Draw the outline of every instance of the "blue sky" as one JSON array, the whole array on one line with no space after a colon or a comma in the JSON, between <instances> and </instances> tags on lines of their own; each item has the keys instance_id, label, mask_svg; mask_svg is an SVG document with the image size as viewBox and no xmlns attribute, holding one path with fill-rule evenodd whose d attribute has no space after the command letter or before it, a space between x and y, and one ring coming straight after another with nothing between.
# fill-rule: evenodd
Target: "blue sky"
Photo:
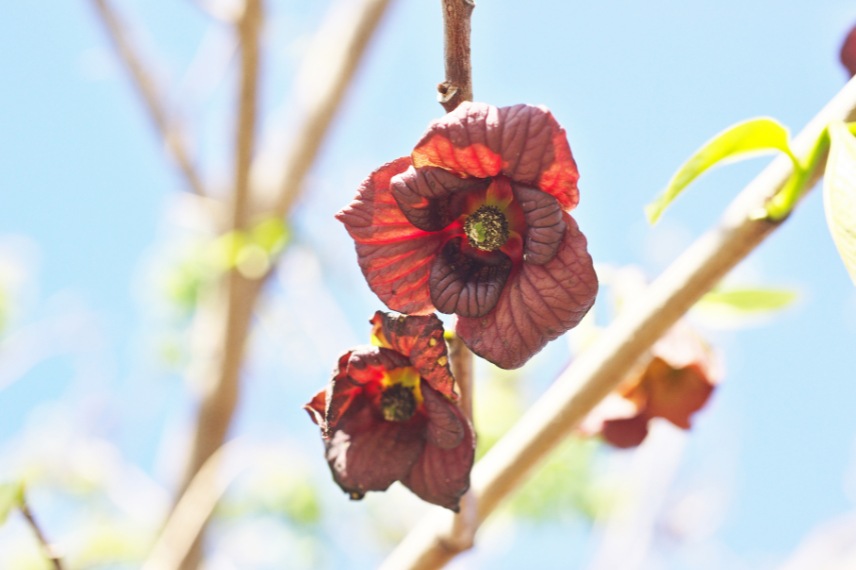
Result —
<instances>
[{"instance_id":1,"label":"blue sky","mask_svg":"<svg viewBox=\"0 0 856 570\"><path fill-rule=\"evenodd\" d=\"M757 159L711 173L678 200L655 229L648 227L641 212L690 152L720 129L745 118L769 114L796 131L846 82L836 51L856 16L852 2L729 1L708 4L677 2L480 2L473 16L474 97L500 106L522 102L547 105L565 127L581 173L581 203L575 214L597 263L639 265L653 277L710 223L768 159ZM0 437L12 442L40 404L85 398L87 386L99 390L118 411L117 439L124 452L152 470L165 428L187 420L190 407L175 376L152 357L164 323L150 316L147 274L177 232L167 217L184 186L167 161L87 2L33 1L0 6L0 236L27 270L25 285L16 298L14 327L24 327L79 310L92 338L33 368L0 394ZM856 295L825 228L820 195L815 191L788 222L731 277L735 284L788 287L800 291L800 303L761 327L708 332L724 355L727 374L710 408L699 416L679 471L678 488L716 472L725 481L727 506L716 539L741 559L764 564L784 558L816 524L854 508L845 482L854 477ZM254 383L243 404L237 430L252 433L272 424L299 437L317 437L298 407L324 380L337 354L364 336L363 323L380 305L361 282L350 246L332 214L349 200L361 180L376 166L408 152L429 121L441 113L433 88L442 78L441 21L437 2L394 2L312 171L294 219L297 252L288 255L281 280L272 288L285 315L311 299L312 278L324 283L341 322L328 345L310 347L314 358L299 358L308 341L293 330L264 330L259 362L248 369ZM205 172L227 175L231 125L221 118L231 108L230 69L195 91L181 83L203 37L229 35L187 2L130 0L116 4L146 26L136 38L155 62L162 82L192 128ZM317 25L327 4L286 1L270 3L263 101L265 132L280 128L291 80L309 31ZM566 353L557 347L533 365L540 384ZM270 356L283 342L295 365ZM553 557L561 550L540 540L538 548ZM81 369L95 375L81 384Z\"/></svg>"}]
</instances>

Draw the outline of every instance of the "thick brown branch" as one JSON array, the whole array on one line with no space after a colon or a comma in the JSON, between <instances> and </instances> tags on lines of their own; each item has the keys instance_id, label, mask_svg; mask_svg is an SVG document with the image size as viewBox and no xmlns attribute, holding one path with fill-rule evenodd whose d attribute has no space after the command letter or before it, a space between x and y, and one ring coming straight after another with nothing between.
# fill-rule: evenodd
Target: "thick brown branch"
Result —
<instances>
[{"instance_id":1,"label":"thick brown branch","mask_svg":"<svg viewBox=\"0 0 856 570\"><path fill-rule=\"evenodd\" d=\"M101 21L107 31L117 53L127 69L134 85L157 131L164 141L165 146L179 167L191 191L201 196L205 195L205 189L200 177L190 158L183 135L177 125L170 121L166 107L153 79L133 45L117 13L108 0L91 0Z\"/></svg>"},{"instance_id":2,"label":"thick brown branch","mask_svg":"<svg viewBox=\"0 0 856 570\"><path fill-rule=\"evenodd\" d=\"M475 5L473 0L442 0L444 28L444 47L446 80L438 85L439 101L447 112L452 112L462 101L472 101L473 97L470 38L471 32L471 16Z\"/></svg>"},{"instance_id":3,"label":"thick brown branch","mask_svg":"<svg viewBox=\"0 0 856 570\"><path fill-rule=\"evenodd\" d=\"M476 466L473 473L473 486L478 502L478 522L484 521L497 507L606 395L611 392L643 353L703 295L724 277L726 273L758 246L779 224L757 219L755 215L784 184L792 172L790 160L783 157L776 160L753 180L726 211L719 224L701 237L650 286L633 307L622 313L596 343L578 357L556 382ZM442 540L453 526L453 518L450 513L436 512L417 525L386 561L385 568L431 569L440 567L454 556ZM854 79L811 121L794 141L795 155L804 158L826 125L835 120L853 121L856 116L856 79ZM819 169L811 174L811 182L816 182L823 172Z\"/></svg>"}]
</instances>

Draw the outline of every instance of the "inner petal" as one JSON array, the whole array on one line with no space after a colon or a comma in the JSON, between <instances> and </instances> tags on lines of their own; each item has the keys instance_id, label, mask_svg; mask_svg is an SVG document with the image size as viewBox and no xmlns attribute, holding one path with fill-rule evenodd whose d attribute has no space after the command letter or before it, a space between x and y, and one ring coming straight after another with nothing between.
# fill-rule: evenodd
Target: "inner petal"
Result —
<instances>
[{"instance_id":1,"label":"inner petal","mask_svg":"<svg viewBox=\"0 0 856 570\"><path fill-rule=\"evenodd\" d=\"M432 266L429 278L429 288L432 302L438 311L449 314L454 313L464 317L477 317L485 315L495 307L513 266L511 259L501 251L468 253L462 250L463 237L450 239L436 257Z\"/></svg>"},{"instance_id":2,"label":"inner petal","mask_svg":"<svg viewBox=\"0 0 856 570\"><path fill-rule=\"evenodd\" d=\"M416 227L425 231L440 231L457 219L463 212L465 206L463 196L465 191L482 190L490 183L489 179L462 178L444 169L433 167L428 167L417 169L411 166L404 172L392 178L390 186L393 196L406 218Z\"/></svg>"},{"instance_id":3,"label":"inner petal","mask_svg":"<svg viewBox=\"0 0 856 570\"><path fill-rule=\"evenodd\" d=\"M553 259L563 239L566 226L563 219L561 206L556 198L547 193L537 189L513 183L512 188L518 204L522 210L527 227L524 242L524 262L542 266Z\"/></svg>"}]
</instances>

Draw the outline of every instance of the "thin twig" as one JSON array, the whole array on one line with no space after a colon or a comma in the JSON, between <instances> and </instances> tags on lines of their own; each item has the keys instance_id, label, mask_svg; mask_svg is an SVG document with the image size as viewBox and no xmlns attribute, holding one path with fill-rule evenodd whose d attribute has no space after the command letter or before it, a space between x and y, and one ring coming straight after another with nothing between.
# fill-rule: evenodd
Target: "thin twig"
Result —
<instances>
[{"instance_id":1,"label":"thin twig","mask_svg":"<svg viewBox=\"0 0 856 570\"><path fill-rule=\"evenodd\" d=\"M26 500L22 500L19 509L28 524L33 532L45 556L51 563L55 570L63 570L64 566L60 557L56 554L36 520Z\"/></svg>"},{"instance_id":2,"label":"thin twig","mask_svg":"<svg viewBox=\"0 0 856 570\"><path fill-rule=\"evenodd\" d=\"M792 172L791 161L781 156L758 175L729 206L718 225L702 236L653 283L633 306L621 314L605 333L566 370L553 385L475 467L473 474L473 487L478 500L478 521L482 522L572 430L591 410L594 406L614 389L640 356L704 294L781 224L757 219L755 215L784 184ZM443 545L442 539L453 525L453 516L443 512L435 512L418 524L399 545L386 561L385 568L431 569L441 567L455 555ZM804 158L826 125L835 120L853 121L856 116L856 79L854 79L807 125L793 143L795 155ZM813 185L822 174L820 167L809 177Z\"/></svg>"},{"instance_id":3,"label":"thin twig","mask_svg":"<svg viewBox=\"0 0 856 570\"><path fill-rule=\"evenodd\" d=\"M473 97L470 38L471 32L471 16L475 5L473 0L442 0L444 28L444 47L446 80L438 85L438 98L441 104L447 112L452 112L462 101L472 101Z\"/></svg>"},{"instance_id":4,"label":"thin twig","mask_svg":"<svg viewBox=\"0 0 856 570\"><path fill-rule=\"evenodd\" d=\"M289 212L300 191L304 179L312 164L324 137L365 52L368 44L391 0L338 0L330 8L321 27L313 39L308 53L299 70L296 83L298 91L294 105L295 113L301 121L295 133L300 135L292 138L283 160L278 150L275 162L282 165L275 178L276 195L273 201L273 215L282 218ZM258 163L253 169L263 170L264 166Z\"/></svg>"},{"instance_id":5,"label":"thin twig","mask_svg":"<svg viewBox=\"0 0 856 570\"><path fill-rule=\"evenodd\" d=\"M459 407L470 422L474 427L473 406L474 380L473 375L473 354L457 335L453 335L449 341L450 357L450 365L460 393ZM442 539L446 549L457 551L467 550L472 547L477 525L477 508L474 494L470 489L461 499L459 512L454 518L453 527L449 535Z\"/></svg>"},{"instance_id":6,"label":"thin twig","mask_svg":"<svg viewBox=\"0 0 856 570\"><path fill-rule=\"evenodd\" d=\"M105 27L117 53L131 76L133 84L142 100L156 129L164 141L166 148L178 165L191 191L200 196L205 196L205 189L200 177L190 158L183 134L174 121L170 120L166 107L152 77L131 42L128 34L117 13L108 0L91 0L101 21Z\"/></svg>"}]
</instances>

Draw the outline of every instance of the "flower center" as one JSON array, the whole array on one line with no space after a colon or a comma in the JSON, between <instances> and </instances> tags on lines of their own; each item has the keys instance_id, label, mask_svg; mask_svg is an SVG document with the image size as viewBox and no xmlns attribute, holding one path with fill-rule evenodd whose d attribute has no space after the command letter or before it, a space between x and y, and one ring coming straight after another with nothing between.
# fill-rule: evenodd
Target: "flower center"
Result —
<instances>
[{"instance_id":1,"label":"flower center","mask_svg":"<svg viewBox=\"0 0 856 570\"><path fill-rule=\"evenodd\" d=\"M505 244L509 237L508 221L502 211L495 206L483 205L467 218L463 227L471 246L484 251L496 251Z\"/></svg>"},{"instance_id":2,"label":"flower center","mask_svg":"<svg viewBox=\"0 0 856 570\"><path fill-rule=\"evenodd\" d=\"M382 393L380 405L383 416L386 421L395 421L399 422L406 421L412 418L416 411L417 405L416 397L412 388L399 384L395 384L386 388Z\"/></svg>"}]
</instances>

